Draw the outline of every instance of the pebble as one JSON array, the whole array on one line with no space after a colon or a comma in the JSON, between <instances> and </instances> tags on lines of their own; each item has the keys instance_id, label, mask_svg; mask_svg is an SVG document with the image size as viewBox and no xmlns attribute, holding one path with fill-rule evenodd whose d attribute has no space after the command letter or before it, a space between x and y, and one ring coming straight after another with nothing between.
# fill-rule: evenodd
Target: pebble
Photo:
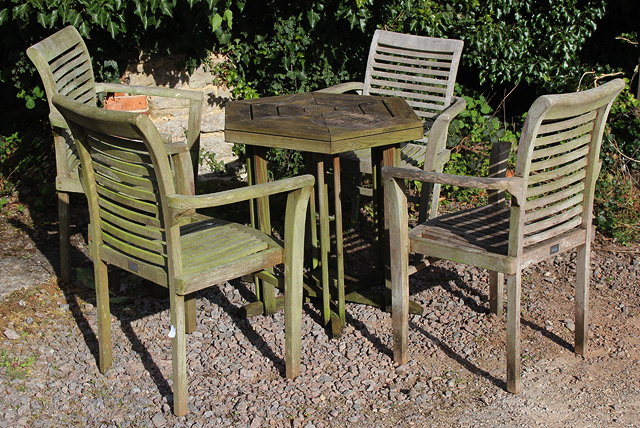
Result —
<instances>
[{"instance_id":1,"label":"pebble","mask_svg":"<svg viewBox=\"0 0 640 428\"><path fill-rule=\"evenodd\" d=\"M13 330L13 329L8 328L4 330L4 336L11 340L15 340L20 339L20 335Z\"/></svg>"}]
</instances>

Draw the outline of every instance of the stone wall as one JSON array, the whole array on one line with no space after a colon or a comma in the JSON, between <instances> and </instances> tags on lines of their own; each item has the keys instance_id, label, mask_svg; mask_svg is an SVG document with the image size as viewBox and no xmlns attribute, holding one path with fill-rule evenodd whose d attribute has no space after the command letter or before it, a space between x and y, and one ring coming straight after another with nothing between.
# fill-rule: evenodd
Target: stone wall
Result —
<instances>
[{"instance_id":1,"label":"stone wall","mask_svg":"<svg viewBox=\"0 0 640 428\"><path fill-rule=\"evenodd\" d=\"M145 57L137 64L130 66L125 72L122 78L123 82L133 85L150 86L161 86L179 89L189 89L204 92L201 133L201 155L213 152L217 161L221 161L227 164L234 162L238 158L231 152L232 145L224 142L224 104L231 99L231 94L228 88L214 84L214 76L204 65L190 73L179 67L181 57ZM149 116L154 122L161 133L171 135L174 140L184 138L188 115L188 101L155 97L148 97ZM203 174L212 170L205 164L200 166L199 172ZM220 57L212 56L210 60L212 64L222 61Z\"/></svg>"}]
</instances>

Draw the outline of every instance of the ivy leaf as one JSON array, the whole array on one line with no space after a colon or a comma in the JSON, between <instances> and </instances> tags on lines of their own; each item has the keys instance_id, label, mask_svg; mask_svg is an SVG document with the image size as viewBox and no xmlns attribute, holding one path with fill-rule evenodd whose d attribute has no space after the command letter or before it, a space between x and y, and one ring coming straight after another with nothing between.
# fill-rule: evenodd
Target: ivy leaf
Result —
<instances>
[{"instance_id":1,"label":"ivy leaf","mask_svg":"<svg viewBox=\"0 0 640 428\"><path fill-rule=\"evenodd\" d=\"M223 17L226 21L229 28L232 28L233 18L233 14L231 10L229 9L228 9L224 11Z\"/></svg>"},{"instance_id":2,"label":"ivy leaf","mask_svg":"<svg viewBox=\"0 0 640 428\"><path fill-rule=\"evenodd\" d=\"M84 38L90 39L90 28L89 23L88 25L86 21L83 21L77 29Z\"/></svg>"},{"instance_id":3,"label":"ivy leaf","mask_svg":"<svg viewBox=\"0 0 640 428\"><path fill-rule=\"evenodd\" d=\"M168 16L173 17L172 12L172 6L169 1L170 0L161 0L160 5L160 9L163 14Z\"/></svg>"},{"instance_id":4,"label":"ivy leaf","mask_svg":"<svg viewBox=\"0 0 640 428\"><path fill-rule=\"evenodd\" d=\"M43 5L42 0L31 0L31 2L35 7L37 9L43 9Z\"/></svg>"},{"instance_id":5,"label":"ivy leaf","mask_svg":"<svg viewBox=\"0 0 640 428\"><path fill-rule=\"evenodd\" d=\"M209 8L210 9L212 9L218 2L218 0L207 0Z\"/></svg>"},{"instance_id":6,"label":"ivy leaf","mask_svg":"<svg viewBox=\"0 0 640 428\"><path fill-rule=\"evenodd\" d=\"M236 5L239 11L242 12L246 4L246 2L244 1L237 1Z\"/></svg>"},{"instance_id":7,"label":"ivy leaf","mask_svg":"<svg viewBox=\"0 0 640 428\"><path fill-rule=\"evenodd\" d=\"M134 12L134 14L138 16L142 20L144 15L144 11L142 5L142 3L138 0L134 0L135 7Z\"/></svg>"},{"instance_id":8,"label":"ivy leaf","mask_svg":"<svg viewBox=\"0 0 640 428\"><path fill-rule=\"evenodd\" d=\"M119 32L120 30L118 24L117 24L112 21L111 20L107 26L107 29L111 35L112 38L115 39L115 37Z\"/></svg>"},{"instance_id":9,"label":"ivy leaf","mask_svg":"<svg viewBox=\"0 0 640 428\"><path fill-rule=\"evenodd\" d=\"M66 22L75 27L78 27L82 21L82 18L80 14L75 10L69 10L66 15Z\"/></svg>"},{"instance_id":10,"label":"ivy leaf","mask_svg":"<svg viewBox=\"0 0 640 428\"><path fill-rule=\"evenodd\" d=\"M320 19L320 15L312 9L307 12L307 17L311 28L314 28L317 23Z\"/></svg>"},{"instance_id":11,"label":"ivy leaf","mask_svg":"<svg viewBox=\"0 0 640 428\"><path fill-rule=\"evenodd\" d=\"M0 25L2 25L6 22L8 18L9 12L7 8L5 8L0 10Z\"/></svg>"},{"instance_id":12,"label":"ivy leaf","mask_svg":"<svg viewBox=\"0 0 640 428\"><path fill-rule=\"evenodd\" d=\"M213 32L215 32L221 25L223 21L223 18L217 13L213 15L213 16L211 19L211 27Z\"/></svg>"},{"instance_id":13,"label":"ivy leaf","mask_svg":"<svg viewBox=\"0 0 640 428\"><path fill-rule=\"evenodd\" d=\"M192 8L193 8L193 5L196 0L188 0L189 7Z\"/></svg>"},{"instance_id":14,"label":"ivy leaf","mask_svg":"<svg viewBox=\"0 0 640 428\"><path fill-rule=\"evenodd\" d=\"M483 104L480 110L482 114L487 114L491 112L491 107L487 104Z\"/></svg>"},{"instance_id":15,"label":"ivy leaf","mask_svg":"<svg viewBox=\"0 0 640 428\"><path fill-rule=\"evenodd\" d=\"M16 5L13 9L13 16L19 18L23 20L27 17L29 7L29 3L24 3L24 4L17 6Z\"/></svg>"}]
</instances>

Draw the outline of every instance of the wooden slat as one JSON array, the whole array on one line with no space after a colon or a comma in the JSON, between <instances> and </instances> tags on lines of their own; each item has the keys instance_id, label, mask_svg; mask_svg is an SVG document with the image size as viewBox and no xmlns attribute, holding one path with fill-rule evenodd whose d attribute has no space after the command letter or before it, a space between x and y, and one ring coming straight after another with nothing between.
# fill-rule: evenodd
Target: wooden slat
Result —
<instances>
[{"instance_id":1,"label":"wooden slat","mask_svg":"<svg viewBox=\"0 0 640 428\"><path fill-rule=\"evenodd\" d=\"M152 204L128 197L112 191L100 185L97 185L97 191L100 196L108 199L113 202L132 208L158 216L159 211L157 206L154 204Z\"/></svg>"},{"instance_id":2,"label":"wooden slat","mask_svg":"<svg viewBox=\"0 0 640 428\"><path fill-rule=\"evenodd\" d=\"M158 228L161 226L159 218L158 219L156 211L154 217L144 213L134 211L103 198L98 198L98 203L100 207L113 213L118 216L123 217L141 224Z\"/></svg>"},{"instance_id":3,"label":"wooden slat","mask_svg":"<svg viewBox=\"0 0 640 428\"><path fill-rule=\"evenodd\" d=\"M62 84L62 78L69 76L73 72L80 70L85 70L82 72L86 72L90 67L91 69L91 64L88 58L82 55L80 55L72 59L58 68L52 73L55 80L60 84Z\"/></svg>"},{"instance_id":4,"label":"wooden slat","mask_svg":"<svg viewBox=\"0 0 640 428\"><path fill-rule=\"evenodd\" d=\"M584 201L584 193L580 193L559 203L547 206L546 208L535 210L527 210L525 216L525 222L529 223L545 217L550 216L574 206L580 204ZM564 192L560 192L561 194Z\"/></svg>"},{"instance_id":5,"label":"wooden slat","mask_svg":"<svg viewBox=\"0 0 640 428\"><path fill-rule=\"evenodd\" d=\"M165 287L168 287L167 275L167 271L166 267L148 263L140 260L136 260L135 265L135 271L132 267L131 263L131 257L123 254L117 250L107 245L100 245L100 253L103 260L108 263L118 267L124 270L135 274L143 278Z\"/></svg>"},{"instance_id":6,"label":"wooden slat","mask_svg":"<svg viewBox=\"0 0 640 428\"><path fill-rule=\"evenodd\" d=\"M578 183L554 193L549 194L539 198L527 201L526 207L527 211L536 209L556 202L579 193L583 191L585 186L583 181L578 182Z\"/></svg>"},{"instance_id":7,"label":"wooden slat","mask_svg":"<svg viewBox=\"0 0 640 428\"><path fill-rule=\"evenodd\" d=\"M578 127L565 131L536 138L534 143L534 147L539 147L558 142L570 140L581 136L590 133L593 129L594 125L593 122L589 122Z\"/></svg>"},{"instance_id":8,"label":"wooden slat","mask_svg":"<svg viewBox=\"0 0 640 428\"><path fill-rule=\"evenodd\" d=\"M76 101L86 104L93 105L94 103L95 97L95 93L92 89L88 91L84 94L76 99Z\"/></svg>"},{"instance_id":9,"label":"wooden slat","mask_svg":"<svg viewBox=\"0 0 640 428\"><path fill-rule=\"evenodd\" d=\"M536 162L532 162L530 168L530 172L542 170L555 167L561 165L577 160L581 158L585 158L589 151L589 147L590 146L586 145L578 149L559 156L555 156L549 159L544 160Z\"/></svg>"},{"instance_id":10,"label":"wooden slat","mask_svg":"<svg viewBox=\"0 0 640 428\"><path fill-rule=\"evenodd\" d=\"M114 250L123 254L128 255L137 259L151 263L159 266L163 266L167 263L164 257L157 253L147 251L129 244L107 233L103 230L101 234L101 237L104 244L109 246Z\"/></svg>"},{"instance_id":11,"label":"wooden slat","mask_svg":"<svg viewBox=\"0 0 640 428\"><path fill-rule=\"evenodd\" d=\"M121 139L117 139L100 134L94 134L89 137L93 137L91 144L93 150L110 156L122 161L130 162L139 164L148 165L150 170L150 166L152 161L150 156L146 150L133 150L120 145ZM144 145L140 143L144 149ZM110 142L114 144L107 144Z\"/></svg>"},{"instance_id":12,"label":"wooden slat","mask_svg":"<svg viewBox=\"0 0 640 428\"><path fill-rule=\"evenodd\" d=\"M565 223L563 223L553 228L543 232L530 236L524 238L523 245L524 247L531 245L553 238L553 237L569 231L575 228L580 225L582 221L581 217L576 217L571 220Z\"/></svg>"},{"instance_id":13,"label":"wooden slat","mask_svg":"<svg viewBox=\"0 0 640 428\"><path fill-rule=\"evenodd\" d=\"M409 82L413 82L423 84L433 90L440 90L447 91L446 85L450 82L448 78L432 78L428 77L386 72L377 71L374 73L372 73L372 78L382 79L399 80Z\"/></svg>"},{"instance_id":14,"label":"wooden slat","mask_svg":"<svg viewBox=\"0 0 640 428\"><path fill-rule=\"evenodd\" d=\"M101 223L101 229L103 233L106 233L130 245L135 246L147 251L165 256L166 254L166 244L159 240L149 239L146 237L135 234L128 230L121 228L126 225L126 223L118 221L114 224L108 222L103 220Z\"/></svg>"},{"instance_id":15,"label":"wooden slat","mask_svg":"<svg viewBox=\"0 0 640 428\"><path fill-rule=\"evenodd\" d=\"M539 128L538 134L541 135L552 133L565 129L572 128L593 120L595 119L596 115L596 111L591 111L579 116L564 120L559 120L561 121L543 123Z\"/></svg>"},{"instance_id":16,"label":"wooden slat","mask_svg":"<svg viewBox=\"0 0 640 428\"><path fill-rule=\"evenodd\" d=\"M376 52L384 52L392 54L409 56L423 58L427 58L438 59L446 61L452 61L454 54L437 51L433 51L427 50L420 51L411 49L406 49L391 47L382 43L380 43L376 48Z\"/></svg>"},{"instance_id":17,"label":"wooden slat","mask_svg":"<svg viewBox=\"0 0 640 428\"><path fill-rule=\"evenodd\" d=\"M99 186L116 192L122 195L139 200L151 202L157 202L159 198L155 193L148 190L120 183L100 174L95 174L95 179Z\"/></svg>"},{"instance_id":18,"label":"wooden slat","mask_svg":"<svg viewBox=\"0 0 640 428\"><path fill-rule=\"evenodd\" d=\"M550 171L537 174L533 174L529 176L528 181L529 187L534 184L550 180L558 179L558 178L566 176L586 167L587 163L587 159L585 157L574 162L559 168L554 169Z\"/></svg>"},{"instance_id":19,"label":"wooden slat","mask_svg":"<svg viewBox=\"0 0 640 428\"><path fill-rule=\"evenodd\" d=\"M108 167L114 168L125 172L144 177L148 177L153 176L154 172L150 166L146 165L127 162L122 161L106 155L96 151L95 151L90 154L94 162L98 162Z\"/></svg>"},{"instance_id":20,"label":"wooden slat","mask_svg":"<svg viewBox=\"0 0 640 428\"><path fill-rule=\"evenodd\" d=\"M98 174L108 177L112 180L131 185L137 186L152 192L157 190L156 182L148 178L129 174L125 172L117 170L96 162L93 165L94 171Z\"/></svg>"},{"instance_id":21,"label":"wooden slat","mask_svg":"<svg viewBox=\"0 0 640 428\"><path fill-rule=\"evenodd\" d=\"M542 230L545 230L555 226L566 222L574 217L579 215L582 213L583 209L581 205L572 208L563 212L545 219L532 223L526 224L524 230L525 235L533 235Z\"/></svg>"},{"instance_id":22,"label":"wooden slat","mask_svg":"<svg viewBox=\"0 0 640 428\"><path fill-rule=\"evenodd\" d=\"M374 60L378 63L382 62L396 64L400 65L407 64L411 66L416 66L424 68L432 68L448 70L451 66L451 62L427 60L406 56L393 56L382 54L374 54Z\"/></svg>"},{"instance_id":23,"label":"wooden slat","mask_svg":"<svg viewBox=\"0 0 640 428\"><path fill-rule=\"evenodd\" d=\"M446 93L447 89L444 85L436 86L429 86L422 84L408 83L404 83L411 80L408 78L406 79L402 78L401 81L396 81L399 79L393 78L388 80L386 79L377 79L371 78L371 86L380 86L384 87L386 86L396 88L400 88L408 91L403 91L413 94L414 92L424 94L442 94L435 99L443 98Z\"/></svg>"},{"instance_id":24,"label":"wooden slat","mask_svg":"<svg viewBox=\"0 0 640 428\"><path fill-rule=\"evenodd\" d=\"M527 188L526 194L526 198L534 197L543 194L550 192L554 192L563 187L568 186L580 180L584 179L586 175L586 171L583 169L575 173L562 178L543 185L535 186L531 186Z\"/></svg>"},{"instance_id":25,"label":"wooden slat","mask_svg":"<svg viewBox=\"0 0 640 428\"><path fill-rule=\"evenodd\" d=\"M118 216L104 209L100 209L99 212L100 218L111 223L118 224L124 228L136 234L144 236L150 239L164 241L164 236L163 229L130 221L126 217Z\"/></svg>"},{"instance_id":26,"label":"wooden slat","mask_svg":"<svg viewBox=\"0 0 640 428\"><path fill-rule=\"evenodd\" d=\"M64 95L75 100L75 101L82 102L80 99L87 99L87 94L89 94L90 98L93 97L93 88L90 83L90 79L88 77L82 82L74 82L78 84L76 88L68 92ZM71 89L70 88L64 88L61 93L67 89Z\"/></svg>"},{"instance_id":27,"label":"wooden slat","mask_svg":"<svg viewBox=\"0 0 640 428\"><path fill-rule=\"evenodd\" d=\"M577 149L582 146L589 143L591 140L591 134L586 134L576 139L558 144L557 145L542 149L538 149L533 151L531 159L534 160L555 155Z\"/></svg>"},{"instance_id":28,"label":"wooden slat","mask_svg":"<svg viewBox=\"0 0 640 428\"><path fill-rule=\"evenodd\" d=\"M66 64L70 61L80 56L84 55L87 60L89 60L88 55L86 55L84 50L81 46L80 43L76 43L70 48L55 58L49 61L49 65L52 71L55 72Z\"/></svg>"},{"instance_id":29,"label":"wooden slat","mask_svg":"<svg viewBox=\"0 0 640 428\"><path fill-rule=\"evenodd\" d=\"M85 64L85 65L76 69L70 71L66 74L62 76L56 81L56 85L58 90L61 94L66 95L72 90L83 85L78 83L84 83L88 82L91 84L90 80L91 78L91 64Z\"/></svg>"},{"instance_id":30,"label":"wooden slat","mask_svg":"<svg viewBox=\"0 0 640 428\"><path fill-rule=\"evenodd\" d=\"M438 70L396 65L376 62L372 64L372 70L371 72L373 76L379 70L391 71L398 72L406 73L411 75L430 76L434 76L449 77L450 73L447 71Z\"/></svg>"}]
</instances>

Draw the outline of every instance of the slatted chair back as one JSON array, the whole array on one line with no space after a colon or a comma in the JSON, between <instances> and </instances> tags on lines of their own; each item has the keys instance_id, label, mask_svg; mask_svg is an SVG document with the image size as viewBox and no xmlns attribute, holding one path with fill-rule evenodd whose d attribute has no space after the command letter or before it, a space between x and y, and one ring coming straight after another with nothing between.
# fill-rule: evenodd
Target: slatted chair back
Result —
<instances>
[{"instance_id":1,"label":"slatted chair back","mask_svg":"<svg viewBox=\"0 0 640 428\"><path fill-rule=\"evenodd\" d=\"M381 30L377 30L373 36L367 64L363 90L363 94L403 97L422 120L431 119L451 104L454 90L454 85L464 42L459 40L426 37L398 33Z\"/></svg>"},{"instance_id":2,"label":"slatted chair back","mask_svg":"<svg viewBox=\"0 0 640 428\"><path fill-rule=\"evenodd\" d=\"M600 168L599 155L605 123L611 104L619 92L620 81L616 81L592 90L577 93L541 96L532 106L527 116L519 144L515 176L524 178L526 191L522 206L516 207L511 225L518 228L511 231L512 238L518 240L519 246L528 247L579 228L590 228L595 184ZM510 255L517 255L517 248L510 248Z\"/></svg>"},{"instance_id":3,"label":"slatted chair back","mask_svg":"<svg viewBox=\"0 0 640 428\"><path fill-rule=\"evenodd\" d=\"M174 179L165 146L156 128L147 116L133 113L108 111L89 107L81 111L83 116L76 114L77 105L60 96L53 98L69 122L71 131L79 143L78 148L83 167L82 178L90 213L92 239L96 244L94 248L100 248L100 256L102 260L167 287L167 273L169 269L178 270L180 257L168 257L169 251L179 251L179 235L173 237L165 223L166 195L175 193Z\"/></svg>"},{"instance_id":4,"label":"slatted chair back","mask_svg":"<svg viewBox=\"0 0 640 428\"><path fill-rule=\"evenodd\" d=\"M51 113L61 119L51 101L55 95L64 95L84 104L95 106L97 101L95 87L95 80L90 55L83 39L74 26L68 26L27 49L27 54L36 66L44 84ZM60 126L59 120L56 125Z\"/></svg>"}]
</instances>

